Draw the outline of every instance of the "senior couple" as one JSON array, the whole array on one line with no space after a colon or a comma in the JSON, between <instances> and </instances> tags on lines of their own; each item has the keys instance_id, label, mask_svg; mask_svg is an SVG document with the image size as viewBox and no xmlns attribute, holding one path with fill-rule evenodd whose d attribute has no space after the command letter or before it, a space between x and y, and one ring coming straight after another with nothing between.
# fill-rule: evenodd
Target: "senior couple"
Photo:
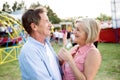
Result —
<instances>
[{"instance_id":1,"label":"senior couple","mask_svg":"<svg viewBox=\"0 0 120 80\"><path fill-rule=\"evenodd\" d=\"M100 28L98 24L95 20L87 18L88 19L82 19L77 21L76 20L74 33L75 37L74 42L78 44L76 45L68 51L65 49L64 48L60 49L58 53L56 54L51 45L49 41L50 31L52 25L48 18L47 14L47 10L43 7L41 7L34 9L30 9L25 12L22 17L22 24L24 28L29 35L29 36L26 42L23 46L20 53L19 57L19 61L22 79L23 80L92 80L94 79L99 68L101 63L101 55L99 51L93 44L99 36Z\"/></svg>"}]
</instances>

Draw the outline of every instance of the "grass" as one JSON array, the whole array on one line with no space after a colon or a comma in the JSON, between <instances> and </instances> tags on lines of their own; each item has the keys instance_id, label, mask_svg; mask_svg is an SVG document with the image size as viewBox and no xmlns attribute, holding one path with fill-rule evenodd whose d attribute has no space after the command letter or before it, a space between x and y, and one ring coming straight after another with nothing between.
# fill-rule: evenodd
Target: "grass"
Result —
<instances>
[{"instance_id":1,"label":"grass","mask_svg":"<svg viewBox=\"0 0 120 80\"><path fill-rule=\"evenodd\" d=\"M98 47L102 55L102 63L100 68L95 78L95 80L120 80L120 75L119 77L120 73L120 44L118 43L100 43L99 42ZM18 61L17 60L9 63L8 63L0 65L0 80L21 80L21 75L20 73ZM60 48L56 43L53 47L54 48L56 52L58 52Z\"/></svg>"},{"instance_id":2,"label":"grass","mask_svg":"<svg viewBox=\"0 0 120 80\"><path fill-rule=\"evenodd\" d=\"M7 63L0 65L0 80L21 80L21 76L19 68L18 61L16 59L15 61L8 63Z\"/></svg>"},{"instance_id":3,"label":"grass","mask_svg":"<svg viewBox=\"0 0 120 80\"><path fill-rule=\"evenodd\" d=\"M120 80L120 75L119 77L120 73L120 44L106 43L99 43L99 46L98 47L102 55L102 64L98 73L95 80Z\"/></svg>"}]
</instances>

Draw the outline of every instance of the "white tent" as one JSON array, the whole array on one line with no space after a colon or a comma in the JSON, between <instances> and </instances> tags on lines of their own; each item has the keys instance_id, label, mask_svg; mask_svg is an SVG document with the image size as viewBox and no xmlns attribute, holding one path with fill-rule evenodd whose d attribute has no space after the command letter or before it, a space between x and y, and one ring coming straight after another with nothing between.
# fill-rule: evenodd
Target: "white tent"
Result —
<instances>
[{"instance_id":1,"label":"white tent","mask_svg":"<svg viewBox=\"0 0 120 80\"><path fill-rule=\"evenodd\" d=\"M23 14L25 10L23 8L22 10L18 10L14 12L13 11L10 15L16 19L17 19L21 20L22 16L22 14Z\"/></svg>"}]
</instances>

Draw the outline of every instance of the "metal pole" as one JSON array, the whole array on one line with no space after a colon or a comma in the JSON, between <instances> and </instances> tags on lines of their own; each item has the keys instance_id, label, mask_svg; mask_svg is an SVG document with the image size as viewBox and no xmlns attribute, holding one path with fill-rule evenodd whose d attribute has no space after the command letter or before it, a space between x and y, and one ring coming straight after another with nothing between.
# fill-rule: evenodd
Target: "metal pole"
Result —
<instances>
[{"instance_id":1,"label":"metal pole","mask_svg":"<svg viewBox=\"0 0 120 80\"><path fill-rule=\"evenodd\" d=\"M113 4L114 6L114 10L115 20L115 24L116 28L115 26L115 32L116 42L120 42L119 41L118 28L117 20L116 13L116 1L114 0Z\"/></svg>"}]
</instances>

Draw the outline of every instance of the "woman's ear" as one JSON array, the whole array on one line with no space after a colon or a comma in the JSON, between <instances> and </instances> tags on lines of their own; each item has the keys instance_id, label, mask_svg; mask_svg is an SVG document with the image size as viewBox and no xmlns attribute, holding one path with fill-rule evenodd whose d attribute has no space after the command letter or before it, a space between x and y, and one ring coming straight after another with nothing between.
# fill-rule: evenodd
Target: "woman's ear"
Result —
<instances>
[{"instance_id":1,"label":"woman's ear","mask_svg":"<svg viewBox=\"0 0 120 80\"><path fill-rule=\"evenodd\" d=\"M36 32L37 28L36 24L32 23L31 22L31 27L34 32L35 30Z\"/></svg>"}]
</instances>

